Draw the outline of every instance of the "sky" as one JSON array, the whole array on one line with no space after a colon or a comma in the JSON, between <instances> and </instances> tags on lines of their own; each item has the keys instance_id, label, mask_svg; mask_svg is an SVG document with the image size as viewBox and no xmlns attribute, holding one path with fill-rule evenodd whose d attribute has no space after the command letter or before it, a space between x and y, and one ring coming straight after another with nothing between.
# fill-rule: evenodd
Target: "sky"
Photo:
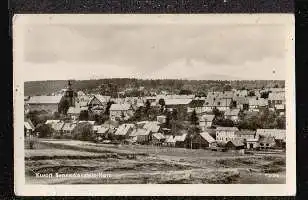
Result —
<instances>
[{"instance_id":1,"label":"sky","mask_svg":"<svg viewBox=\"0 0 308 200\"><path fill-rule=\"evenodd\" d=\"M221 79L230 80L285 80L286 63L285 59L286 45L286 34L285 27L281 25L270 25L262 24L249 25L181 24L102 24L98 25L90 24L55 24L51 25L37 24L33 25L29 24L23 33L24 45L23 54L24 58L23 62L25 71L24 76L25 81L46 80L85 79L125 77L130 77L148 79L154 79L169 78L209 80Z\"/></svg>"}]
</instances>

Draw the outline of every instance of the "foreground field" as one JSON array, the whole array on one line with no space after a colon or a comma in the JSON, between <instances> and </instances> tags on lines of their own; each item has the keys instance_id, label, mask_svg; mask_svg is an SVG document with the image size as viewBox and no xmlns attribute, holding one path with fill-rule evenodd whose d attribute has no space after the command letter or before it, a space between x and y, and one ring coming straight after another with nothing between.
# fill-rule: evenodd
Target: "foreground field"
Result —
<instances>
[{"instance_id":1,"label":"foreground field","mask_svg":"<svg viewBox=\"0 0 308 200\"><path fill-rule=\"evenodd\" d=\"M285 183L285 154L249 155L241 155L237 153L229 152L214 152L206 150L196 150L177 148L131 145L107 145L76 141L54 140L40 140L36 145L36 149L30 150L25 150L26 174L26 180L28 183L53 184L97 184L104 183L110 184L117 183L121 184L136 183L160 184L183 183L208 183L212 184L221 183L257 183L262 184ZM77 175L88 173L104 175L99 177L81 177ZM75 175L70 177L57 177L55 173ZM38 174L52 174L48 177L38 177Z\"/></svg>"}]
</instances>

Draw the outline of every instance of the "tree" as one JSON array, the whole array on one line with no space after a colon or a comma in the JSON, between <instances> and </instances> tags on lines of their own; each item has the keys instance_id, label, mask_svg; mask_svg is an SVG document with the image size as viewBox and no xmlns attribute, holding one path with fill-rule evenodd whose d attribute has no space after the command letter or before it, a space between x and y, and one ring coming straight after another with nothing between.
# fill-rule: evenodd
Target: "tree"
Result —
<instances>
[{"instance_id":1,"label":"tree","mask_svg":"<svg viewBox=\"0 0 308 200\"><path fill-rule=\"evenodd\" d=\"M150 110L151 106L151 104L149 100L146 100L145 105L145 111L148 112L146 111Z\"/></svg>"},{"instance_id":2,"label":"tree","mask_svg":"<svg viewBox=\"0 0 308 200\"><path fill-rule=\"evenodd\" d=\"M234 126L234 122L232 120L228 119L217 119L219 120L214 120L213 124L214 123L216 125L224 127L233 127Z\"/></svg>"},{"instance_id":3,"label":"tree","mask_svg":"<svg viewBox=\"0 0 308 200\"><path fill-rule=\"evenodd\" d=\"M110 112L110 108L113 103L114 105L114 102L112 101L108 101L106 106L105 113L105 114L109 116Z\"/></svg>"},{"instance_id":4,"label":"tree","mask_svg":"<svg viewBox=\"0 0 308 200\"><path fill-rule=\"evenodd\" d=\"M215 116L215 118L221 118L223 115L224 114L220 111L215 107L214 107L212 111L212 112Z\"/></svg>"},{"instance_id":5,"label":"tree","mask_svg":"<svg viewBox=\"0 0 308 200\"><path fill-rule=\"evenodd\" d=\"M195 109L194 109L190 117L191 124L193 125L197 125L198 119L197 113L196 113Z\"/></svg>"},{"instance_id":6,"label":"tree","mask_svg":"<svg viewBox=\"0 0 308 200\"><path fill-rule=\"evenodd\" d=\"M53 115L54 120L55 119L59 119L61 117L59 112L54 112Z\"/></svg>"},{"instance_id":7,"label":"tree","mask_svg":"<svg viewBox=\"0 0 308 200\"><path fill-rule=\"evenodd\" d=\"M255 92L253 91L249 91L248 96L255 96Z\"/></svg>"},{"instance_id":8,"label":"tree","mask_svg":"<svg viewBox=\"0 0 308 200\"><path fill-rule=\"evenodd\" d=\"M160 100L159 98L159 102L158 102L161 107L161 112L162 112L165 105L165 100L161 98Z\"/></svg>"},{"instance_id":9,"label":"tree","mask_svg":"<svg viewBox=\"0 0 308 200\"><path fill-rule=\"evenodd\" d=\"M182 95L191 95L192 93L192 91L187 89L184 89L180 90L179 94Z\"/></svg>"},{"instance_id":10,"label":"tree","mask_svg":"<svg viewBox=\"0 0 308 200\"><path fill-rule=\"evenodd\" d=\"M83 110L80 112L79 119L81 121L88 121L89 119L89 114L87 110Z\"/></svg>"},{"instance_id":11,"label":"tree","mask_svg":"<svg viewBox=\"0 0 308 200\"><path fill-rule=\"evenodd\" d=\"M36 130L39 134L39 135L37 136L41 138L50 137L53 131L53 130L50 125L46 124L38 124Z\"/></svg>"},{"instance_id":12,"label":"tree","mask_svg":"<svg viewBox=\"0 0 308 200\"><path fill-rule=\"evenodd\" d=\"M269 95L269 92L262 92L260 96L262 98L267 99Z\"/></svg>"},{"instance_id":13,"label":"tree","mask_svg":"<svg viewBox=\"0 0 308 200\"><path fill-rule=\"evenodd\" d=\"M92 130L92 125L88 123L81 123L77 125L73 131L73 138L79 140L87 141L91 141L95 139L95 137Z\"/></svg>"},{"instance_id":14,"label":"tree","mask_svg":"<svg viewBox=\"0 0 308 200\"><path fill-rule=\"evenodd\" d=\"M63 99L62 99L59 104L58 112L62 114L66 115L70 105L68 101L69 100Z\"/></svg>"},{"instance_id":15,"label":"tree","mask_svg":"<svg viewBox=\"0 0 308 200\"><path fill-rule=\"evenodd\" d=\"M231 91L232 90L232 86L228 84L223 87L223 91Z\"/></svg>"}]
</instances>

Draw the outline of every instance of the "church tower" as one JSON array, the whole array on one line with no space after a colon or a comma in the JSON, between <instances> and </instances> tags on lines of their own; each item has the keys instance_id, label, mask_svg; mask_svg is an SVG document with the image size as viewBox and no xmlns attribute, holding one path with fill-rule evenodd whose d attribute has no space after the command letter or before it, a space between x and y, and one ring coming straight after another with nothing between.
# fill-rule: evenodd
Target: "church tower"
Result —
<instances>
[{"instance_id":1,"label":"church tower","mask_svg":"<svg viewBox=\"0 0 308 200\"><path fill-rule=\"evenodd\" d=\"M66 89L64 93L64 98L69 102L69 106L70 106L74 107L76 102L76 96L77 96L73 89L72 90L72 85L70 80L68 80L68 84Z\"/></svg>"}]
</instances>

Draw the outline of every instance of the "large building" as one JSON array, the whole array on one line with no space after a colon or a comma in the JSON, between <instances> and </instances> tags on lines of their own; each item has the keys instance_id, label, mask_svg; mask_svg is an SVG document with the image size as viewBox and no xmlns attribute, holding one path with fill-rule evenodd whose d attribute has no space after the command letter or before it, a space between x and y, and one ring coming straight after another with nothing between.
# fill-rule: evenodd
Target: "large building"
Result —
<instances>
[{"instance_id":1,"label":"large building","mask_svg":"<svg viewBox=\"0 0 308 200\"><path fill-rule=\"evenodd\" d=\"M68 106L71 107L71 106L75 106L77 94L71 87L71 83L72 82L68 81L68 87L62 90L63 91L62 95L48 96L34 96L30 97L28 101L25 102L25 103L29 109L29 111L44 111L52 113L59 112L59 107L61 102L66 101L68 102Z\"/></svg>"}]
</instances>

